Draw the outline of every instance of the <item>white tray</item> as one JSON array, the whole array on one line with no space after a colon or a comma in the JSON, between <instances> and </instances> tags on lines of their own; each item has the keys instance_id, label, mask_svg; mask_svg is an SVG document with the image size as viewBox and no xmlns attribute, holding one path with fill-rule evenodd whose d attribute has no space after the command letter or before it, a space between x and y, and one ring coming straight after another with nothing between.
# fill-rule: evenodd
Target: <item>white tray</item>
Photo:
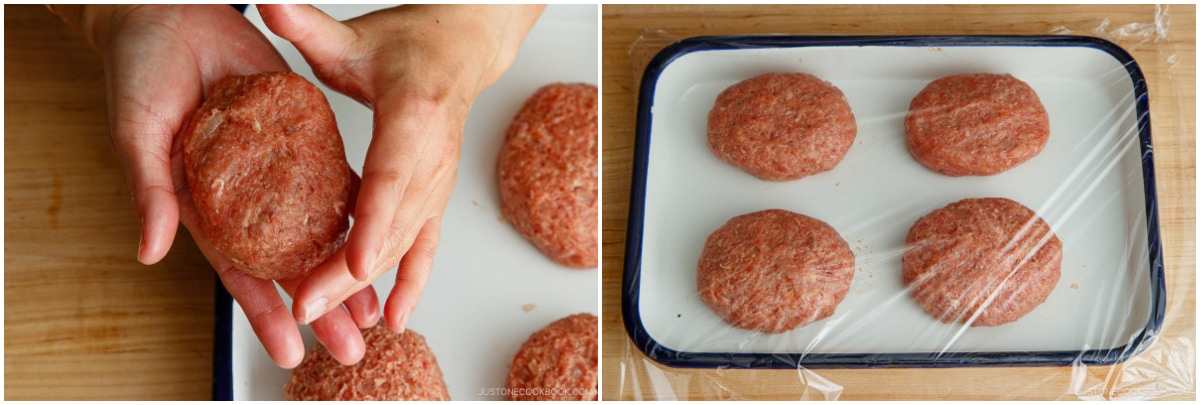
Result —
<instances>
[{"instance_id":1,"label":"white tray","mask_svg":"<svg viewBox=\"0 0 1200 405\"><path fill-rule=\"evenodd\" d=\"M599 313L598 271L566 269L549 260L501 218L495 166L504 131L525 100L540 86L557 81L598 83L598 8L594 5L549 5L528 36L510 70L478 97L466 124L456 187L445 212L441 238L432 273L417 310L412 314L407 327L424 335L441 365L452 399L497 400L504 385L512 357L530 334L561 317L580 312ZM283 387L291 372L273 364L250 328L240 307L232 304L232 315L218 310L218 323L223 317L231 329L223 338L218 324L217 360L214 365L214 398L241 400L283 400ZM254 7L247 8L246 16L265 32L295 71L317 84L327 94L336 115L350 166L360 173L373 126L371 112L354 101L321 85L293 46L267 31ZM318 6L341 21L384 6ZM383 304L394 282L395 268L373 284ZM308 327L301 328L308 349L316 342ZM231 339L229 352L223 352L221 339Z\"/></svg>"},{"instance_id":2,"label":"white tray","mask_svg":"<svg viewBox=\"0 0 1200 405\"><path fill-rule=\"evenodd\" d=\"M1156 222L1146 94L1141 74L1133 60L1119 47L1099 39L1076 37L804 37L697 37L668 47L653 60L643 79L627 250L623 310L628 331L637 346L662 364L693 367L842 367L1105 363L1121 362L1150 342L1161 322L1164 291ZM1061 280L1045 302L1021 320L994 328L942 324L922 310L903 289L900 263L905 237L913 222L930 211L967 197L1007 197L1032 208L1050 224L1064 245ZM705 238L731 217L768 208L782 208L821 219L837 229L858 257L851 290L830 318L784 333L774 335L730 327L697 297L696 266ZM842 162L831 171L789 182L764 182L719 160L705 147L706 117L717 94L730 85L758 74L777 71L812 73L844 91L858 123L858 136ZM930 81L950 74L970 72L1010 73L1032 85L1048 111L1052 135L1040 154L1018 167L994 176L952 178L932 172L915 161L906 149L903 120L912 98Z\"/></svg>"}]
</instances>

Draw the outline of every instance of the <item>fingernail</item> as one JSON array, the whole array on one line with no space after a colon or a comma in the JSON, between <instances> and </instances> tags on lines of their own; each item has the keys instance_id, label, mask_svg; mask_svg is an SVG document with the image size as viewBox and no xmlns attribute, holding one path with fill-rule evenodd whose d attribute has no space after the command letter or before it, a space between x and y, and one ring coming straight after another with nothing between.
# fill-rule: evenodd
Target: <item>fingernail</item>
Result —
<instances>
[{"instance_id":1,"label":"fingernail","mask_svg":"<svg viewBox=\"0 0 1200 405\"><path fill-rule=\"evenodd\" d=\"M402 315L399 324L399 333L404 333L406 330L406 325L412 310L407 308Z\"/></svg>"},{"instance_id":2,"label":"fingernail","mask_svg":"<svg viewBox=\"0 0 1200 405\"><path fill-rule=\"evenodd\" d=\"M305 314L305 318L302 324L309 324L324 314L328 300L324 296L311 301L306 305L304 306Z\"/></svg>"},{"instance_id":3,"label":"fingernail","mask_svg":"<svg viewBox=\"0 0 1200 405\"><path fill-rule=\"evenodd\" d=\"M372 306L372 309L368 312L367 316L370 326L374 326L378 322L380 317L379 306Z\"/></svg>"},{"instance_id":4,"label":"fingernail","mask_svg":"<svg viewBox=\"0 0 1200 405\"><path fill-rule=\"evenodd\" d=\"M136 259L144 264L141 257L145 235L145 231L144 218L139 215L139 227L141 231L139 234L139 238L137 254Z\"/></svg>"},{"instance_id":5,"label":"fingernail","mask_svg":"<svg viewBox=\"0 0 1200 405\"><path fill-rule=\"evenodd\" d=\"M351 274L353 278L357 281L361 282L366 281L367 277L367 273L369 273L369 268L374 266L375 262L376 264L377 257L366 264L360 263L360 266L354 266L349 268Z\"/></svg>"}]
</instances>

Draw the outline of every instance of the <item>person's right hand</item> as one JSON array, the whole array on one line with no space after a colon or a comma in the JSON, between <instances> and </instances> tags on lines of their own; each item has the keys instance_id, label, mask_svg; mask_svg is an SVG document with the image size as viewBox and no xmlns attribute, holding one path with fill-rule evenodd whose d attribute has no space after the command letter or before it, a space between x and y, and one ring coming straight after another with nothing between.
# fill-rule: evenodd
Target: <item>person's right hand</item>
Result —
<instances>
[{"instance_id":1,"label":"person's right hand","mask_svg":"<svg viewBox=\"0 0 1200 405\"><path fill-rule=\"evenodd\" d=\"M442 216L454 186L464 126L474 100L482 90L496 81L512 65L522 42L542 12L544 5L408 5L381 10L341 22L310 5L259 5L259 10L268 29L293 43L319 79L333 89L363 103L374 111L374 125L363 167L361 192L357 195L357 218L337 255L316 269L296 290L293 311L296 319L303 322L326 313L396 267L396 281L383 306L383 320L392 331L403 332L428 279L439 239Z\"/></svg>"},{"instance_id":2,"label":"person's right hand","mask_svg":"<svg viewBox=\"0 0 1200 405\"><path fill-rule=\"evenodd\" d=\"M216 82L227 76L291 70L265 36L229 5L165 5L121 6L91 5L82 7L55 6L60 16L84 36L103 58L108 91L110 137L125 171L143 229L137 259L144 264L153 264L164 258L175 236L178 222L183 222L233 298L238 302L270 357L283 368L298 366L305 352L298 328L272 281L255 278L235 269L230 261L217 252L201 228L184 175L180 140L188 121ZM364 344L358 328L373 326L381 316L375 292L369 287L346 300L344 304L311 324L315 335L344 365L356 362L363 356ZM279 283L291 295L303 279Z\"/></svg>"}]
</instances>

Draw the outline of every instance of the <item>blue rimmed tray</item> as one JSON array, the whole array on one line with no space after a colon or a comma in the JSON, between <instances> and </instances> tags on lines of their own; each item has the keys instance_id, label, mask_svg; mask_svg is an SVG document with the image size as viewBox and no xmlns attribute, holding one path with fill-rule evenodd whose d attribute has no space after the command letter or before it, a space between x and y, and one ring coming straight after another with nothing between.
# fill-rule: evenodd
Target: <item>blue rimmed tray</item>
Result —
<instances>
[{"instance_id":1,"label":"blue rimmed tray","mask_svg":"<svg viewBox=\"0 0 1200 405\"><path fill-rule=\"evenodd\" d=\"M970 36L874 37L726 36L685 39L661 51L648 65L641 85L624 271L622 308L625 326L635 345L652 359L669 366L771 368L818 367L935 367L956 366L1109 364L1121 362L1145 349L1160 328L1166 302L1157 219L1147 94L1143 76L1132 57L1116 45L1097 38L1066 36ZM966 197L1005 197L1021 202L1045 218L1065 245L1061 280L1045 303L1018 321L993 328L942 324L925 313L904 291L900 277L900 259L907 230L919 216ZM784 208L823 220L838 230L856 253L857 265L850 291L830 318L781 334L764 334L728 326L698 299L694 271L704 239L730 217L767 208ZM858 137L842 162L834 170L783 184L763 182L717 159L705 147L706 116L717 93L735 82L770 71L807 72L827 80L844 91L858 122ZM1051 138L1038 157L995 176L952 178L933 173L913 160L904 145L903 119L912 97L930 81L945 75L972 72L1010 73L1033 86L1051 117Z\"/></svg>"}]
</instances>

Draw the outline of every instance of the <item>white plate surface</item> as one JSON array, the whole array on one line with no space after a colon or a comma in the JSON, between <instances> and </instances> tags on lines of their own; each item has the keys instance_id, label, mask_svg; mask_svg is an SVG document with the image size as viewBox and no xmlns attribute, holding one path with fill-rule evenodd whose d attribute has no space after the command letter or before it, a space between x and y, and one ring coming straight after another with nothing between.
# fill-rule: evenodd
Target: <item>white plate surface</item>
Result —
<instances>
[{"instance_id":1,"label":"white plate surface","mask_svg":"<svg viewBox=\"0 0 1200 405\"><path fill-rule=\"evenodd\" d=\"M598 6L549 5L525 41L511 69L478 97L466 124L456 186L445 212L440 243L431 276L418 306L407 326L425 336L443 371L452 399L502 400L498 390L504 386L512 356L529 335L557 319L582 311L598 315L598 270L571 270L553 263L501 218L495 166L504 131L524 101L540 86L554 82L585 82L598 85ZM232 387L235 400L281 400L290 370L281 369L272 362L253 333L240 306L234 305L232 332ZM267 31L254 7L247 8L246 16L269 37L295 71L303 75L325 92L336 115L350 166L360 173L373 127L371 111L319 83L294 46ZM363 14L383 6L317 6L341 21ZM383 304L395 280L395 267L373 284ZM301 328L308 348L316 342L307 326Z\"/></svg>"},{"instance_id":2,"label":"white plate surface","mask_svg":"<svg viewBox=\"0 0 1200 405\"><path fill-rule=\"evenodd\" d=\"M1084 47L986 46L817 46L807 47L694 51L680 56L661 70L653 100L638 311L647 333L662 346L685 352L789 353L980 352L1086 350L1121 347L1146 326L1151 302L1143 181L1132 84L1123 64L1102 50ZM942 324L923 311L902 288L900 259L906 234L915 220L935 209L967 197L1007 197L1030 207L1047 221L1063 242L1062 278L1045 303L1019 321L996 327L966 327ZM824 220L840 232L858 258L851 290L830 318L774 336L728 326L697 297L696 266L705 238L731 217L768 208L782 208ZM808 72L829 81L845 93L858 123L858 136L842 162L831 171L785 183L763 182L715 157L705 146L706 119L717 93L735 82L769 71ZM911 100L928 82L945 75L969 72L1010 73L1034 87L1048 111L1052 135L1040 154L1016 168L994 176L953 178L934 173L917 163L906 150L903 120Z\"/></svg>"}]
</instances>

